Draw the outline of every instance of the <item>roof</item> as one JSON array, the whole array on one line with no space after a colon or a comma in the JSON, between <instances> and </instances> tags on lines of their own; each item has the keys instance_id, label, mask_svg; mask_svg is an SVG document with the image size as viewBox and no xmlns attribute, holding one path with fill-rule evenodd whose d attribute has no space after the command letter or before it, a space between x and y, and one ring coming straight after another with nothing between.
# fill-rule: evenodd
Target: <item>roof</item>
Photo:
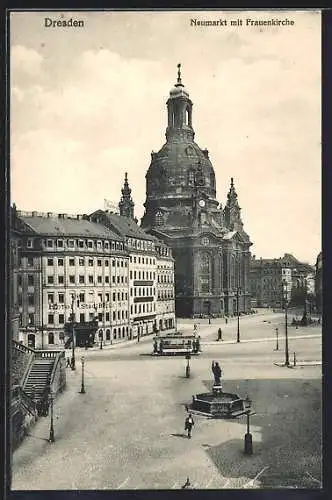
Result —
<instances>
[{"instance_id":1,"label":"roof","mask_svg":"<svg viewBox=\"0 0 332 500\"><path fill-rule=\"evenodd\" d=\"M29 226L32 230L38 234L46 235L67 236L74 236L106 238L120 241L123 239L112 231L104 226L84 219L63 218L55 217L31 216L18 216L22 221Z\"/></svg>"},{"instance_id":2,"label":"roof","mask_svg":"<svg viewBox=\"0 0 332 500\"><path fill-rule=\"evenodd\" d=\"M143 229L138 226L134 220L128 217L122 216L112 213L105 211L101 211L107 218L110 222L117 230L121 234L124 236L138 238L146 240L152 241L155 239L151 235L147 234Z\"/></svg>"}]
</instances>

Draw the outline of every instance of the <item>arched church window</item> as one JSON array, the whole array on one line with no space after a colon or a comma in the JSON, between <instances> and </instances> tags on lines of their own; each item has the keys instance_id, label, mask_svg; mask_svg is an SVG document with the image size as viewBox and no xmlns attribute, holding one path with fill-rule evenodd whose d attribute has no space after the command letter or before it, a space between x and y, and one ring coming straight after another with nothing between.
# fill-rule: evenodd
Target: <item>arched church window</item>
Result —
<instances>
[{"instance_id":1,"label":"arched church window","mask_svg":"<svg viewBox=\"0 0 332 500\"><path fill-rule=\"evenodd\" d=\"M163 223L163 213L160 211L158 211L155 216L156 221L156 225L161 226Z\"/></svg>"},{"instance_id":2,"label":"arched church window","mask_svg":"<svg viewBox=\"0 0 332 500\"><path fill-rule=\"evenodd\" d=\"M186 108L185 115L185 123L188 127L190 123L189 109L187 108Z\"/></svg>"},{"instance_id":3,"label":"arched church window","mask_svg":"<svg viewBox=\"0 0 332 500\"><path fill-rule=\"evenodd\" d=\"M199 275L201 292L204 293L208 293L210 292L211 270L211 260L210 256L206 253L201 254L200 263Z\"/></svg>"},{"instance_id":4,"label":"arched church window","mask_svg":"<svg viewBox=\"0 0 332 500\"><path fill-rule=\"evenodd\" d=\"M191 168L188 172L188 184L189 186L193 186L194 185L195 177L194 172Z\"/></svg>"}]
</instances>

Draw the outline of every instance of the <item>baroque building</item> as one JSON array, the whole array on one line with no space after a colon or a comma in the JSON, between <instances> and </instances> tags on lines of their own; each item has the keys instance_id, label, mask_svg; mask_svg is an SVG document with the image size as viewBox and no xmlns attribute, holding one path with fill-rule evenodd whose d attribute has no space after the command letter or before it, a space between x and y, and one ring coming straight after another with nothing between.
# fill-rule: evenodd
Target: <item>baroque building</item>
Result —
<instances>
[{"instance_id":1,"label":"baroque building","mask_svg":"<svg viewBox=\"0 0 332 500\"><path fill-rule=\"evenodd\" d=\"M181 317L204 315L223 316L237 314L237 307L243 313L250 312L250 301L248 280L251 242L248 235L244 230L236 191L232 178L225 208L220 204L216 197L216 184L215 173L207 149L202 150L194 141L195 133L193 127L193 104L181 78L180 65L178 65L178 75L176 85L171 89L167 103L168 123L166 131L166 142L159 151L151 153L151 162L146 175L146 191L145 212L141 222L141 227L163 241L172 248L175 264L176 314ZM237 294L239 290L239 300L237 304Z\"/></svg>"}]
</instances>

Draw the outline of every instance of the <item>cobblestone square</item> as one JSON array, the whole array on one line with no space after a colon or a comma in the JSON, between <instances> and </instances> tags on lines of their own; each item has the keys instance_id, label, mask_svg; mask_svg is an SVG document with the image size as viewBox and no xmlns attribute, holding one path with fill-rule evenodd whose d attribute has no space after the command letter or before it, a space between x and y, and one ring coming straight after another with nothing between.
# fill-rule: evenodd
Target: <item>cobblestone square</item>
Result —
<instances>
[{"instance_id":1,"label":"cobblestone square","mask_svg":"<svg viewBox=\"0 0 332 500\"><path fill-rule=\"evenodd\" d=\"M284 358L282 330L283 316L271 313L264 316L243 318L241 325L242 339L240 344L233 343L236 326L235 320L224 326L225 343L215 342L216 320L210 325L203 321L199 325L203 351L200 356L191 360L191 378L185 379L185 360L181 357L154 357L149 355L152 350L152 338L145 338L140 342L108 348L77 351L77 360L84 352L86 394L79 394L81 379L81 367L78 361L75 373L68 369L68 387L55 403L55 444L48 443L49 418L41 418L14 454L12 468L12 490L51 489L176 489L181 487L189 476L192 487L200 489L246 488L320 488L321 474L321 366L317 363L321 358L320 330L290 329L290 351L296 350L299 358L306 360L306 365L289 368L277 366L273 362L282 362ZM185 404L190 403L192 395L211 387L211 362L218 358L224 371L224 390L234 392L244 397L249 393L256 414L250 418L254 452L252 456L244 455L245 416L232 420L214 420L194 415L195 422L192 439L188 440L184 433ZM280 332L280 351L274 351L274 329L278 325ZM188 322L178 322L178 328L189 329L193 326Z\"/></svg>"}]
</instances>

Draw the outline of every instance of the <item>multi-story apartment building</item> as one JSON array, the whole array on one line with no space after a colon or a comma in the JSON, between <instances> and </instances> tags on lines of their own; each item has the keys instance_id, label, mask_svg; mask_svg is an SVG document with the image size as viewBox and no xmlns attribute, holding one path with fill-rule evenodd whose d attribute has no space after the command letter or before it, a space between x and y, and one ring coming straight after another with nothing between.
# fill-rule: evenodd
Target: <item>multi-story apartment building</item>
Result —
<instances>
[{"instance_id":1,"label":"multi-story apartment building","mask_svg":"<svg viewBox=\"0 0 332 500\"><path fill-rule=\"evenodd\" d=\"M285 298L289 301L291 297L292 283L292 278L291 269L283 264L280 259L256 259L254 255L250 264L249 283L253 307L281 307Z\"/></svg>"},{"instance_id":2,"label":"multi-story apartment building","mask_svg":"<svg viewBox=\"0 0 332 500\"><path fill-rule=\"evenodd\" d=\"M171 248L166 245L163 241L156 239L155 245L157 254L157 277L156 294L157 298L156 307L156 317L157 327L159 331L170 329L175 327L175 308L174 285L174 259L172 256Z\"/></svg>"},{"instance_id":3,"label":"multi-story apartment building","mask_svg":"<svg viewBox=\"0 0 332 500\"><path fill-rule=\"evenodd\" d=\"M135 338L161 330L173 329L175 325L174 290L174 262L169 247L139 227L133 213L134 204L126 175L120 204L120 215L99 209L90 215L74 215L18 211L13 207L12 235L18 234L19 266L17 277L17 300L20 318L20 339L26 344L39 348L68 341L72 339L72 327L74 323L77 343L84 346L87 334L90 338L107 343Z\"/></svg>"},{"instance_id":4,"label":"multi-story apartment building","mask_svg":"<svg viewBox=\"0 0 332 500\"><path fill-rule=\"evenodd\" d=\"M91 215L91 220L97 221L109 228L124 239L127 250L129 254L129 303L128 301L131 337L136 338L156 331L157 326L156 315L156 301L157 259L158 255L155 246L155 238L147 233L139 227L135 221L130 217L118 215L107 211L98 210Z\"/></svg>"},{"instance_id":5,"label":"multi-story apartment building","mask_svg":"<svg viewBox=\"0 0 332 500\"><path fill-rule=\"evenodd\" d=\"M283 258L275 259L257 259L253 256L250 263L250 271L249 278L251 295L254 307L281 307L283 303L287 288L287 297L288 301L295 298L300 288L304 294L303 290L308 290L311 285L310 277L312 276L312 266L302 263L290 254L284 254Z\"/></svg>"},{"instance_id":6,"label":"multi-story apartment building","mask_svg":"<svg viewBox=\"0 0 332 500\"><path fill-rule=\"evenodd\" d=\"M57 344L63 342L65 326L71 319L80 324L93 323L97 320L98 330L98 338L107 341L122 339L129 336L128 268L129 257L123 238L109 229L89 220L88 216L69 216L65 214L59 214L31 212L16 212L15 228L20 232L19 251L18 290L18 299L20 318L20 337L24 343L43 348L49 344Z\"/></svg>"}]
</instances>

